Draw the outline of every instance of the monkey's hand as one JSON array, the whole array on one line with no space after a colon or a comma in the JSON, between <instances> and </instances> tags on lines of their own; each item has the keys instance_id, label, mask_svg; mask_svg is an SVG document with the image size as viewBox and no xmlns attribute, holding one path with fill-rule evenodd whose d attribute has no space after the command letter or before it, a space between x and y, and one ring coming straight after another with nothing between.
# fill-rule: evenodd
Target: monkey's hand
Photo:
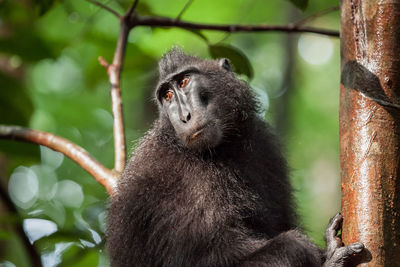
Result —
<instances>
[{"instance_id":1,"label":"monkey's hand","mask_svg":"<svg viewBox=\"0 0 400 267\"><path fill-rule=\"evenodd\" d=\"M338 231L341 230L343 220L343 216L339 213L331 219L325 233L326 243L327 241L326 256L326 260L322 267L343 267L352 260L352 258L359 254L363 251L364 247L363 243L354 243L347 246L343 246L341 238L337 236Z\"/></svg>"}]
</instances>

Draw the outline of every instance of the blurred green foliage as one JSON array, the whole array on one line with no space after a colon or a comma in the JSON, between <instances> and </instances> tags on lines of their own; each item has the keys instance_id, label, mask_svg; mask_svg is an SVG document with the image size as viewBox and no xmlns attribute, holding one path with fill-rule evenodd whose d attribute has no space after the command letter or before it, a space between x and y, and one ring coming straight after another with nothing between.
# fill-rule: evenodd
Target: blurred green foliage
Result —
<instances>
[{"instance_id":1,"label":"blurred green foliage","mask_svg":"<svg viewBox=\"0 0 400 267\"><path fill-rule=\"evenodd\" d=\"M266 119L278 128L291 168L296 200L302 223L312 239L323 247L323 232L328 220L340 207L338 151L339 40L309 34L293 34L289 39L285 33L246 33L230 34L219 32L137 27L130 33L122 79L123 102L129 152L158 115L152 100L153 89L157 75L157 60L173 46L180 45L186 52L203 57L229 57L236 68L260 95L264 107L268 107ZM0 2L0 124L12 124L26 126L60 135L82 146L110 169L113 164L112 120L108 78L104 69L97 62L98 55L111 61L119 31L119 23L113 15L86 1L29 0L25 1L5 0ZM46 266L109 266L104 250L105 215L108 197L104 188L72 161L46 148L24 143L0 140L0 177L18 211L18 216L5 212L5 207L0 202L0 266L29 266L29 258L13 227L21 222ZM183 15L182 20L205 23L286 24L337 4L337 1L292 1L274 0L222 1L205 0L194 1ZM167 1L141 0L137 9L140 14L176 17L185 4L185 0ZM313 26L338 29L339 17L338 12L313 20ZM128 9L132 0L108 0L102 2L121 13ZM289 2L306 11L301 13Z\"/></svg>"}]
</instances>

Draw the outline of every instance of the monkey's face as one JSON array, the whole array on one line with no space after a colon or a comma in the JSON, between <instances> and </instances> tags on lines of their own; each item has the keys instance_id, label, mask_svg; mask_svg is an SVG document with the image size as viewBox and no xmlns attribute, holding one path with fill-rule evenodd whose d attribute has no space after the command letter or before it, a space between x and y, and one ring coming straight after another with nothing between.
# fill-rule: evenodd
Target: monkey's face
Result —
<instances>
[{"instance_id":1,"label":"monkey's face","mask_svg":"<svg viewBox=\"0 0 400 267\"><path fill-rule=\"evenodd\" d=\"M193 65L181 68L175 72L168 75L161 81L157 89L156 94L160 108L161 114L161 119L168 120L174 129L179 141L185 146L199 151L215 147L221 143L225 134L227 117L233 109L227 108L227 101L225 100L229 98L229 92L225 90L227 86L226 81L228 76L231 79L235 79L232 73L229 74L230 70L228 61L223 59L219 61L208 61L207 67ZM225 76L225 79L219 79L220 75ZM210 64L214 65L210 69Z\"/></svg>"}]
</instances>

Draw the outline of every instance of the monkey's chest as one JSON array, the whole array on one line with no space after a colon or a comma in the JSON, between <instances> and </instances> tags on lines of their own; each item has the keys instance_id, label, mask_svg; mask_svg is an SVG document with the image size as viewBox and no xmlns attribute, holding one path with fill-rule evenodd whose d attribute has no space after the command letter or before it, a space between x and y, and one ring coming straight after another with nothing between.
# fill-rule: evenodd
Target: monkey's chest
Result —
<instances>
[{"instance_id":1,"label":"monkey's chest","mask_svg":"<svg viewBox=\"0 0 400 267\"><path fill-rule=\"evenodd\" d=\"M151 183L152 185L147 186L146 196L142 196L137 195L137 203L147 210L146 214L151 222L151 226L156 232L158 228L166 227L174 232L181 231L193 232L192 228L196 228L200 224L204 226L216 224L220 220L224 219L222 213L224 204L220 203L221 197L217 192L213 192L209 185L205 181L202 185L193 180L189 181L179 177L175 181L171 178L168 182L162 181L158 181L158 183Z\"/></svg>"},{"instance_id":2,"label":"monkey's chest","mask_svg":"<svg viewBox=\"0 0 400 267\"><path fill-rule=\"evenodd\" d=\"M134 225L135 230L133 234L137 243L134 247L140 247L152 258L151 254L157 259L156 255L182 255L186 254L187 258L191 258L195 255L207 255L215 247L214 238L222 234L225 230L228 218L230 217L229 213L220 202L220 198L205 185L188 184L184 181L179 180L172 183L166 183L160 182L155 186L147 185L146 192L138 194L132 197L130 201L135 202L136 207L131 212L133 221L129 222Z\"/></svg>"},{"instance_id":3,"label":"monkey's chest","mask_svg":"<svg viewBox=\"0 0 400 267\"><path fill-rule=\"evenodd\" d=\"M230 173L223 173L210 169L194 166L181 173L171 172L162 178L156 177L146 180L144 184L139 185L138 188L146 188L146 191L140 195L136 195L137 200L133 200L147 210L146 213L151 219L155 231L163 225L174 231L187 231L189 236L193 232L201 225L202 231L207 231L212 224L216 229L225 223L240 209L240 205L245 205L247 200L243 189L233 181L236 178Z\"/></svg>"}]
</instances>

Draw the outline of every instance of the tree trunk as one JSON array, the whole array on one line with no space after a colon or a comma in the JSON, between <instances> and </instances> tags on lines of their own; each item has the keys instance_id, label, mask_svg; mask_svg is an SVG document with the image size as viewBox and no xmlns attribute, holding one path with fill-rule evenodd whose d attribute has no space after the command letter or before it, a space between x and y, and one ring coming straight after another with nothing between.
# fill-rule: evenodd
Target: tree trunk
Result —
<instances>
[{"instance_id":1,"label":"tree trunk","mask_svg":"<svg viewBox=\"0 0 400 267\"><path fill-rule=\"evenodd\" d=\"M367 250L363 257L363 266L400 266L400 129L400 1L392 0L341 0L341 70L340 103L340 133L342 192L342 213L344 217L342 236L345 244L360 241L366 246Z\"/></svg>"}]
</instances>

